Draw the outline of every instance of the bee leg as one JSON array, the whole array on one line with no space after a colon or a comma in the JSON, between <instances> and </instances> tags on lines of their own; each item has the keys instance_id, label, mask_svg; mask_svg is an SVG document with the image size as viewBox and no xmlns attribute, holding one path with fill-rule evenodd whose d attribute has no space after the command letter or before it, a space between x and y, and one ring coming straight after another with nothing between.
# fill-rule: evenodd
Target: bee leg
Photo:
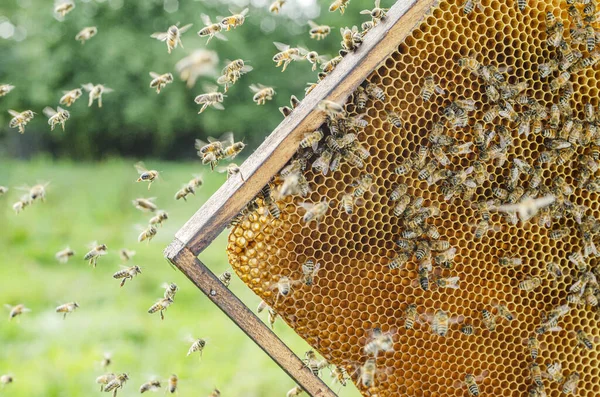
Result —
<instances>
[{"instance_id":1,"label":"bee leg","mask_svg":"<svg viewBox=\"0 0 600 397\"><path fill-rule=\"evenodd\" d=\"M98 107L101 108L102 106L102 96L98 97Z\"/></svg>"},{"instance_id":2,"label":"bee leg","mask_svg":"<svg viewBox=\"0 0 600 397\"><path fill-rule=\"evenodd\" d=\"M123 287L127 279L128 278L125 278L121 281L120 286L121 287Z\"/></svg>"},{"instance_id":3,"label":"bee leg","mask_svg":"<svg viewBox=\"0 0 600 397\"><path fill-rule=\"evenodd\" d=\"M161 320L164 320L164 314L162 309L160 312Z\"/></svg>"},{"instance_id":4,"label":"bee leg","mask_svg":"<svg viewBox=\"0 0 600 397\"><path fill-rule=\"evenodd\" d=\"M67 312L65 312L63 316L64 321L65 320L67 315Z\"/></svg>"}]
</instances>

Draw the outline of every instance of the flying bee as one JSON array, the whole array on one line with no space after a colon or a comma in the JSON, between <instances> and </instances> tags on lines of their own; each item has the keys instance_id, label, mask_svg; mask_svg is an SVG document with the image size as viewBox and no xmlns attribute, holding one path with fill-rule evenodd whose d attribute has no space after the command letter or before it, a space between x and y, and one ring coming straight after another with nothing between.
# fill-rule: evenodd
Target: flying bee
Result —
<instances>
[{"instance_id":1,"label":"flying bee","mask_svg":"<svg viewBox=\"0 0 600 397\"><path fill-rule=\"evenodd\" d=\"M487 375L489 371L483 371L483 373L477 377L471 374L466 374L463 382L459 381L455 382L455 387L467 387L468 392L472 396L479 396L480 392L480 389L477 383L483 381Z\"/></svg>"},{"instance_id":2,"label":"flying bee","mask_svg":"<svg viewBox=\"0 0 600 397\"><path fill-rule=\"evenodd\" d=\"M191 28L192 24L185 25L179 29L178 24L169 27L167 32L159 32L153 33L150 37L154 38L160 41L166 42L168 52L170 55L171 51L179 46L184 49L181 39L181 35Z\"/></svg>"},{"instance_id":3,"label":"flying bee","mask_svg":"<svg viewBox=\"0 0 600 397\"><path fill-rule=\"evenodd\" d=\"M34 118L35 113L31 110L27 110L22 112L18 112L14 110L7 110L12 117L9 123L9 128L18 128L19 133L24 134L25 130L25 126Z\"/></svg>"},{"instance_id":4,"label":"flying bee","mask_svg":"<svg viewBox=\"0 0 600 397\"><path fill-rule=\"evenodd\" d=\"M149 72L149 74L152 78L151 82L150 83L150 88L156 88L157 95L158 94L159 94L162 89L166 87L166 85L172 83L173 81L173 75L170 73L159 74L154 72Z\"/></svg>"},{"instance_id":5,"label":"flying bee","mask_svg":"<svg viewBox=\"0 0 600 397\"><path fill-rule=\"evenodd\" d=\"M192 343L188 350L186 356L190 356L192 353L199 352L200 356L200 358L202 358L202 354L207 342L205 339L201 338L196 339L189 337L191 338L188 338Z\"/></svg>"},{"instance_id":6,"label":"flying bee","mask_svg":"<svg viewBox=\"0 0 600 397\"><path fill-rule=\"evenodd\" d=\"M208 36L206 44L208 44L214 36L215 37L221 40L225 41L229 40L221 33L223 26L221 23L212 23L212 22L209 16L205 14L201 14L201 19L205 26L196 34L201 37Z\"/></svg>"},{"instance_id":7,"label":"flying bee","mask_svg":"<svg viewBox=\"0 0 600 397\"><path fill-rule=\"evenodd\" d=\"M125 267L121 270L113 274L113 278L118 279L122 279L120 286L123 287L125 283L128 279L132 280L133 278L139 274L141 274L141 270L139 266L134 265L134 266L129 267Z\"/></svg>"},{"instance_id":8,"label":"flying bee","mask_svg":"<svg viewBox=\"0 0 600 397\"><path fill-rule=\"evenodd\" d=\"M55 258L60 262L58 263L67 263L70 258L70 257L74 256L75 252L67 246L66 248L60 251L59 251L55 254Z\"/></svg>"},{"instance_id":9,"label":"flying bee","mask_svg":"<svg viewBox=\"0 0 600 397\"><path fill-rule=\"evenodd\" d=\"M157 210L158 208L154 202L152 202L156 199L153 197L151 198L139 198L132 200L132 204L138 209L142 211L148 211L153 212Z\"/></svg>"},{"instance_id":10,"label":"flying bee","mask_svg":"<svg viewBox=\"0 0 600 397\"><path fill-rule=\"evenodd\" d=\"M248 14L249 10L247 7L240 12L236 14L233 13L229 16L222 19L220 23L225 28L226 28L228 32L231 28L235 28L242 25L245 21L246 15Z\"/></svg>"},{"instance_id":11,"label":"flying bee","mask_svg":"<svg viewBox=\"0 0 600 397\"><path fill-rule=\"evenodd\" d=\"M107 385L113 380L117 377L114 373L107 373L96 378L96 383L100 384L101 390L100 388L101 393Z\"/></svg>"},{"instance_id":12,"label":"flying bee","mask_svg":"<svg viewBox=\"0 0 600 397\"><path fill-rule=\"evenodd\" d=\"M61 20L70 12L75 8L75 3L71 0L61 0L55 2L54 12L55 16Z\"/></svg>"},{"instance_id":13,"label":"flying bee","mask_svg":"<svg viewBox=\"0 0 600 397\"><path fill-rule=\"evenodd\" d=\"M76 100L82 96L82 91L79 87L75 89L67 91L63 91L63 95L60 99L59 103L68 107L70 107Z\"/></svg>"},{"instance_id":14,"label":"flying bee","mask_svg":"<svg viewBox=\"0 0 600 397\"><path fill-rule=\"evenodd\" d=\"M244 178L240 168L237 164L233 163L229 163L226 167L217 167L217 171L221 173L224 172L227 174L227 179L239 174L243 182Z\"/></svg>"},{"instance_id":15,"label":"flying bee","mask_svg":"<svg viewBox=\"0 0 600 397\"><path fill-rule=\"evenodd\" d=\"M374 8L371 10L366 9L361 11L360 14L369 15L371 16L372 20L375 25L385 18L389 9L385 9L380 7L380 0L375 0L374 4Z\"/></svg>"},{"instance_id":16,"label":"flying bee","mask_svg":"<svg viewBox=\"0 0 600 397\"><path fill-rule=\"evenodd\" d=\"M168 215L166 211L161 211L157 212L155 216L150 219L149 222L150 225L157 225L162 226L162 223L168 219Z\"/></svg>"},{"instance_id":17,"label":"flying bee","mask_svg":"<svg viewBox=\"0 0 600 397\"><path fill-rule=\"evenodd\" d=\"M70 302L59 306L54 310L58 313L64 313L63 318L66 319L67 314L74 312L79 307L78 303L74 302Z\"/></svg>"},{"instance_id":18,"label":"flying bee","mask_svg":"<svg viewBox=\"0 0 600 397\"><path fill-rule=\"evenodd\" d=\"M9 188L4 186L0 186L0 196L6 194L8 192Z\"/></svg>"},{"instance_id":19,"label":"flying bee","mask_svg":"<svg viewBox=\"0 0 600 397\"><path fill-rule=\"evenodd\" d=\"M129 378L127 373L123 373L118 375L113 379L104 387L104 391L107 392L113 391L113 397L115 397L118 389L122 389L125 383Z\"/></svg>"},{"instance_id":20,"label":"flying bee","mask_svg":"<svg viewBox=\"0 0 600 397\"><path fill-rule=\"evenodd\" d=\"M160 312L161 321L162 320L164 320L164 314L163 312L173 303L173 299L170 297L166 297L168 298L162 298L160 299L148 309L148 313L151 314L158 312Z\"/></svg>"},{"instance_id":21,"label":"flying bee","mask_svg":"<svg viewBox=\"0 0 600 397\"><path fill-rule=\"evenodd\" d=\"M160 286L165 289L163 296L165 299L169 299L174 300L174 298L178 291L178 286L174 283L165 283Z\"/></svg>"},{"instance_id":22,"label":"flying bee","mask_svg":"<svg viewBox=\"0 0 600 397\"><path fill-rule=\"evenodd\" d=\"M331 4L329 8L329 12L334 12L339 9L341 15L342 14L343 15L346 8L348 7L350 0L334 0Z\"/></svg>"},{"instance_id":23,"label":"flying bee","mask_svg":"<svg viewBox=\"0 0 600 397\"><path fill-rule=\"evenodd\" d=\"M158 391L162 386L161 387L161 382L157 380L151 380L147 382L146 382L140 386L139 391L140 393L144 393L148 391Z\"/></svg>"},{"instance_id":24,"label":"flying bee","mask_svg":"<svg viewBox=\"0 0 600 397\"><path fill-rule=\"evenodd\" d=\"M253 97L253 101L259 105L264 105L268 101L272 100L272 99L275 94L275 90L271 87L267 87L261 84L251 84L250 87L251 91L255 93Z\"/></svg>"},{"instance_id":25,"label":"flying bee","mask_svg":"<svg viewBox=\"0 0 600 397\"><path fill-rule=\"evenodd\" d=\"M374 328L371 332L369 340L365 343L364 350L365 354L372 355L376 358L380 352L390 352L394 351L394 346L393 336L394 332L383 333L380 328Z\"/></svg>"},{"instance_id":26,"label":"flying bee","mask_svg":"<svg viewBox=\"0 0 600 397\"><path fill-rule=\"evenodd\" d=\"M336 102L328 100L322 100L318 105L318 109L326 114L329 118L334 119L340 119L344 112L344 106Z\"/></svg>"},{"instance_id":27,"label":"flying bee","mask_svg":"<svg viewBox=\"0 0 600 397\"><path fill-rule=\"evenodd\" d=\"M392 110L388 110L386 109L387 116L387 120L393 125L398 128L402 128L402 122L398 114Z\"/></svg>"},{"instance_id":28,"label":"flying bee","mask_svg":"<svg viewBox=\"0 0 600 397\"><path fill-rule=\"evenodd\" d=\"M9 321L18 316L23 314L24 313L31 312L31 309L27 308L24 304L18 304L14 306L13 306L6 304L4 305L9 311Z\"/></svg>"},{"instance_id":29,"label":"flying bee","mask_svg":"<svg viewBox=\"0 0 600 397\"><path fill-rule=\"evenodd\" d=\"M217 83L225 86L223 91L227 92L229 85L235 84L240 77L245 74L253 70L253 66L247 65L245 61L241 59L237 59L233 61L228 62L221 72L221 76L217 79Z\"/></svg>"},{"instance_id":30,"label":"flying bee","mask_svg":"<svg viewBox=\"0 0 600 397\"><path fill-rule=\"evenodd\" d=\"M303 393L303 389L299 386L295 386L286 393L286 397L294 397L299 395Z\"/></svg>"},{"instance_id":31,"label":"flying bee","mask_svg":"<svg viewBox=\"0 0 600 397\"><path fill-rule=\"evenodd\" d=\"M315 21L309 20L308 23L310 27L310 29L309 34L311 39L315 39L318 40L324 39L327 35L329 35L331 31L331 27L326 25L319 25L314 22Z\"/></svg>"},{"instance_id":32,"label":"flying bee","mask_svg":"<svg viewBox=\"0 0 600 397\"><path fill-rule=\"evenodd\" d=\"M464 320L464 316L449 317L445 311L441 310L437 310L433 315L424 315L425 319L429 322L431 326L431 331L435 334L444 337L447 333L450 326L461 322Z\"/></svg>"},{"instance_id":33,"label":"flying bee","mask_svg":"<svg viewBox=\"0 0 600 397\"><path fill-rule=\"evenodd\" d=\"M103 358L100 363L102 368L107 368L112 362L112 357L111 353L107 352L106 351L103 355Z\"/></svg>"},{"instance_id":34,"label":"flying bee","mask_svg":"<svg viewBox=\"0 0 600 397\"><path fill-rule=\"evenodd\" d=\"M195 190L194 186L189 184L184 184L181 189L177 191L174 197L176 200L183 199L185 200L183 201L187 201L186 197L190 194L196 195L195 194Z\"/></svg>"},{"instance_id":35,"label":"flying bee","mask_svg":"<svg viewBox=\"0 0 600 397\"><path fill-rule=\"evenodd\" d=\"M285 276L281 276L277 282L273 284L269 287L270 290L277 289L278 292L275 304L276 306L279 296L285 298L289 296L294 286L304 283L302 280L292 280Z\"/></svg>"},{"instance_id":36,"label":"flying bee","mask_svg":"<svg viewBox=\"0 0 600 397\"><path fill-rule=\"evenodd\" d=\"M17 215L33 202L30 197L29 195L24 195L22 196L21 196L20 200L16 202L12 205L12 208Z\"/></svg>"},{"instance_id":37,"label":"flying bee","mask_svg":"<svg viewBox=\"0 0 600 397\"><path fill-rule=\"evenodd\" d=\"M315 51L309 51L305 54L305 58L310 64L314 65L312 67L312 71L316 70L319 64L323 64L327 62L329 57L320 55Z\"/></svg>"},{"instance_id":38,"label":"flying bee","mask_svg":"<svg viewBox=\"0 0 600 397\"><path fill-rule=\"evenodd\" d=\"M176 374L172 374L169 378L166 390L168 392L171 394L173 394L177 392L178 384L178 377Z\"/></svg>"},{"instance_id":39,"label":"flying bee","mask_svg":"<svg viewBox=\"0 0 600 397\"><path fill-rule=\"evenodd\" d=\"M15 88L15 86L8 84L0 84L0 97L6 96L9 93Z\"/></svg>"},{"instance_id":40,"label":"flying bee","mask_svg":"<svg viewBox=\"0 0 600 397\"><path fill-rule=\"evenodd\" d=\"M313 285L314 278L318 273L321 267L321 263L315 263L311 260L307 260L302 266L303 282L304 280L305 285L309 286Z\"/></svg>"},{"instance_id":41,"label":"flying bee","mask_svg":"<svg viewBox=\"0 0 600 397\"><path fill-rule=\"evenodd\" d=\"M148 242L152 240L157 233L157 228L152 225L148 225L145 229L144 228L138 236L138 242L148 241Z\"/></svg>"},{"instance_id":42,"label":"flying bee","mask_svg":"<svg viewBox=\"0 0 600 397\"><path fill-rule=\"evenodd\" d=\"M466 0L463 4L463 12L465 15L469 15L475 8L476 7L481 11L483 11L483 7L481 3L481 0Z\"/></svg>"},{"instance_id":43,"label":"flying bee","mask_svg":"<svg viewBox=\"0 0 600 397\"><path fill-rule=\"evenodd\" d=\"M529 278L519 282L518 287L520 290L528 292L533 290L539 287L540 286L542 281L540 277L532 277L534 278Z\"/></svg>"},{"instance_id":44,"label":"flying bee","mask_svg":"<svg viewBox=\"0 0 600 397\"><path fill-rule=\"evenodd\" d=\"M501 205L497 207L498 211L509 213L513 212L518 213L522 221L526 221L530 219L537 214L540 209L546 207L550 205L555 201L555 197L553 195L549 195L544 197L538 198L534 198L530 197L523 199L520 203L516 204L511 204Z\"/></svg>"},{"instance_id":45,"label":"flying bee","mask_svg":"<svg viewBox=\"0 0 600 397\"><path fill-rule=\"evenodd\" d=\"M576 371L568 376L565 382L562 387L562 392L565 394L576 394L576 391L580 377L580 376Z\"/></svg>"},{"instance_id":46,"label":"flying bee","mask_svg":"<svg viewBox=\"0 0 600 397\"><path fill-rule=\"evenodd\" d=\"M59 106L56 111L52 108L48 107L44 108L43 113L49 118L48 123L51 127L52 132L57 124L60 124L64 132L66 122L70 117L70 113L66 110L63 109Z\"/></svg>"},{"instance_id":47,"label":"flying bee","mask_svg":"<svg viewBox=\"0 0 600 397\"><path fill-rule=\"evenodd\" d=\"M356 26L351 27L353 28L346 27L340 28L340 32L342 37L341 46L344 49L348 51L353 51L357 49L362 43L362 37Z\"/></svg>"},{"instance_id":48,"label":"flying bee","mask_svg":"<svg viewBox=\"0 0 600 397\"><path fill-rule=\"evenodd\" d=\"M98 31L97 27L93 26L91 27L86 27L84 28L75 36L75 40L80 41L81 41L82 45L96 35Z\"/></svg>"},{"instance_id":49,"label":"flying bee","mask_svg":"<svg viewBox=\"0 0 600 397\"><path fill-rule=\"evenodd\" d=\"M284 4L285 4L286 0L275 0L269 7L269 12L270 12L274 14L279 14L280 11Z\"/></svg>"},{"instance_id":50,"label":"flying bee","mask_svg":"<svg viewBox=\"0 0 600 397\"><path fill-rule=\"evenodd\" d=\"M137 162L134 166L139 174L139 176L136 182L149 182L148 189L149 190L152 184L155 180L159 178L159 171L146 169L146 168L143 162Z\"/></svg>"},{"instance_id":51,"label":"flying bee","mask_svg":"<svg viewBox=\"0 0 600 397\"><path fill-rule=\"evenodd\" d=\"M107 247L106 244L100 244L100 245L95 242L91 244L90 245L91 251L87 252L83 259L88 260L90 265L92 265L95 269L97 262L98 258L101 256L106 255L107 251Z\"/></svg>"},{"instance_id":52,"label":"flying bee","mask_svg":"<svg viewBox=\"0 0 600 397\"><path fill-rule=\"evenodd\" d=\"M308 51L302 48L289 46L289 45L277 42L273 43L280 52L276 53L273 57L273 62L275 62L277 68L283 65L282 72L284 72L289 64L293 61L303 60Z\"/></svg>"},{"instance_id":53,"label":"flying bee","mask_svg":"<svg viewBox=\"0 0 600 397\"><path fill-rule=\"evenodd\" d=\"M100 109L102 106L102 95L113 92L112 89L101 84L97 84L95 85L91 83L83 84L82 88L88 92L88 107L91 107L94 101L97 100L98 106Z\"/></svg>"},{"instance_id":54,"label":"flying bee","mask_svg":"<svg viewBox=\"0 0 600 397\"><path fill-rule=\"evenodd\" d=\"M194 102L202 106L198 112L199 115L210 106L218 110L224 110L222 103L226 95L218 91L218 87L214 86L207 86L204 88L208 91L195 97Z\"/></svg>"}]
</instances>

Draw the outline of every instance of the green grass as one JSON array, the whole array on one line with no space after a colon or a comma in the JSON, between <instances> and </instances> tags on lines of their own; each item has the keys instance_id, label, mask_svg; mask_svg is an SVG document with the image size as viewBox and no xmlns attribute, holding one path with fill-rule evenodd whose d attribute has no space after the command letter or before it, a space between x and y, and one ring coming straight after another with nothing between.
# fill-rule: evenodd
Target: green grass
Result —
<instances>
[{"instance_id":1,"label":"green grass","mask_svg":"<svg viewBox=\"0 0 600 397\"><path fill-rule=\"evenodd\" d=\"M180 396L205 396L216 386L227 396L283 396L295 384L279 367L178 271L174 271L163 258L162 252L182 225L226 179L223 174L210 174L197 163L180 164L148 161L147 165L162 172L163 180L155 183L149 192L146 184L137 184L133 161L111 160L100 163L55 162L42 158L28 162L0 161L0 185L9 186L10 192L0 198L0 303L23 303L33 310L14 322L0 316L0 374L11 373L16 381L0 391L0 395L21 396L60 396L103 395L94 379L103 372L100 363L104 351L113 352L112 372L129 372L130 380L119 395L138 395L138 386L153 376L165 381L172 372L180 377ZM169 212L169 219L150 244L138 243L136 225L144 225L150 217L131 206L132 198L156 196L159 207ZM33 204L17 216L10 207L22 193L16 187L50 180L46 202ZM121 265L117 250L124 247L138 251L132 262L140 266L143 273L122 288L112 275ZM168 309L164 322L157 314L149 315L146 311L163 292L159 285L165 282L176 282L180 287L175 304ZM200 257L217 275L229 267L225 250L225 232ZM205 185L187 202L173 200L174 193L196 173L204 173ZM283 323L278 321L275 326L276 333L300 356L309 347ZM99 259L97 268L92 268L82 259L87 250L86 245L95 240L108 245L108 254ZM189 344L185 339L188 335L210 339L202 359L186 355ZM235 277L230 288L253 310L260 300ZM82 306L65 320L53 310L57 305L75 300ZM67 264L58 264L53 254L68 245L77 253ZM359 396L351 385L340 393L347 396Z\"/></svg>"}]
</instances>

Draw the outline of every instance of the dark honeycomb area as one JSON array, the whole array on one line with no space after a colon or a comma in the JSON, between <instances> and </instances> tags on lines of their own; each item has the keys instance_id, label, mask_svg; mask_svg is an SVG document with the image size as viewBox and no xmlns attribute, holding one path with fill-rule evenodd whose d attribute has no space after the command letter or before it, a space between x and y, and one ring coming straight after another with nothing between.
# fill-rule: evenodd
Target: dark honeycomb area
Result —
<instances>
[{"instance_id":1,"label":"dark honeycomb area","mask_svg":"<svg viewBox=\"0 0 600 397\"><path fill-rule=\"evenodd\" d=\"M371 154L363 170L343 161L339 170L325 175L309 170L304 173L312 190L308 197L288 197L277 202L282 214L277 220L261 205L231 230L228 248L229 262L240 278L330 363L345 367L365 395L392 396L466 396L468 389L454 385L468 373L487 375L478 383L483 396L525 396L532 385L529 369L531 361L525 340L534 335L542 313L566 302L569 286L575 281L575 271L557 282L545 271L548 262L556 262L569 274L568 254L582 249L582 242L571 217L555 221L549 229L533 221L510 225L498 212L492 212L491 224L497 228L478 240L474 238L475 225L480 218L472 203L493 199L492 186L502 186L508 177L510 160L517 157L533 164L545 147L543 135L518 135L516 125L502 120L514 137L506 165L499 167L492 161L485 163L491 178L478 187L472 200L445 201L438 184L430 186L413 172L399 177L393 170L421 146L426 146L428 133L452 98L474 98L477 110L469 113L469 127L446 130L461 143L472 141L472 127L477 120L485 124L482 115L490 107L482 81L457 65L459 58L473 56L482 64L511 67L506 74L509 84L526 80L530 87L524 92L548 108L558 101L559 93L549 91L550 78L539 77L538 65L549 61L553 52L546 44L545 15L548 10L570 27L565 2L530 0L522 13L513 1L481 0L482 7L465 16L461 2L441 1L403 43L366 79L384 89L386 101L368 100L365 118L369 125L358 132L358 140ZM403 268L391 270L386 264L399 252L394 242L403 230L388 195L397 183L406 183L411 196L424 198L424 205L439 206L441 213L430 220L457 251L453 269L442 269L444 276L460 276L460 289L436 288L424 291L413 283L418 278L416 261L412 260ZM600 365L598 349L579 349L572 330L581 329L591 336L600 337L597 313L584 306L576 306L560 321L561 331L537 336L543 347L537 360L542 368L555 361L561 362L564 375L577 371L581 376L577 396L600 396ZM405 330L403 313L408 304L415 304L420 315L432 314L440 308L452 316L462 316L475 327L475 335L463 335L455 324L444 338L432 333L428 324L416 324L412 330ZM394 333L394 351L378 355L375 385L367 390L360 383L358 370L369 357L362 351L373 327ZM599 218L598 194L577 187L575 164L543 164L543 183L550 187L554 178L561 175L575 190L568 200L588 207L587 214ZM588 69L570 77L576 93L571 101L577 117L583 119L583 102L598 106L599 71ZM368 172L375 176L376 190L364 194L364 203L350 216L338 207L341 195L352 192L351 182ZM284 275L293 280L302 279L302 265L309 259L323 266L312 286L296 285L286 298L278 297L272 286ZM498 319L495 333L487 330L481 322L481 311L496 304L506 305L516 318L510 322ZM320 224L303 222L302 202L320 203L325 197L333 203ZM424 75L432 73L445 92L424 103L419 95ZM473 154L452 156L448 169L459 170L470 166L477 157ZM536 276L541 277L543 285L529 292L518 289L518 282ZM567 226L573 232L561 241L548 238L548 230ZM521 257L524 265L512 268L500 266L497 258L504 256ZM403 129L392 126L384 109L393 109L403 121ZM547 396L560 396L562 385L545 379ZM358 114L350 98L345 108L350 115ZM590 149L578 148L578 155Z\"/></svg>"}]
</instances>

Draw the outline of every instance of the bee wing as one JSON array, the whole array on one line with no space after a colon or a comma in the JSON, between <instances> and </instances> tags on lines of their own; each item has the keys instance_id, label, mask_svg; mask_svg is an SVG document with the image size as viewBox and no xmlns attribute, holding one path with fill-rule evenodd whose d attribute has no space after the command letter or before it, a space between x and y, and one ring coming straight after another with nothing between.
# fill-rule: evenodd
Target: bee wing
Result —
<instances>
[{"instance_id":1,"label":"bee wing","mask_svg":"<svg viewBox=\"0 0 600 397\"><path fill-rule=\"evenodd\" d=\"M315 29L319 27L319 25L314 22L315 21L309 20L308 22L308 26L309 25L311 29Z\"/></svg>"},{"instance_id":2,"label":"bee wing","mask_svg":"<svg viewBox=\"0 0 600 397\"><path fill-rule=\"evenodd\" d=\"M91 91L94 87L95 86L91 83L86 83L88 84L83 84L81 87L87 91Z\"/></svg>"},{"instance_id":3,"label":"bee wing","mask_svg":"<svg viewBox=\"0 0 600 397\"><path fill-rule=\"evenodd\" d=\"M457 324L464 321L465 317L461 315L462 316L457 316L451 317L448 319L448 323L451 324Z\"/></svg>"},{"instance_id":4,"label":"bee wing","mask_svg":"<svg viewBox=\"0 0 600 397\"><path fill-rule=\"evenodd\" d=\"M255 93L259 92L260 90L260 89L257 85L253 84L249 86L250 90Z\"/></svg>"},{"instance_id":5,"label":"bee wing","mask_svg":"<svg viewBox=\"0 0 600 397\"><path fill-rule=\"evenodd\" d=\"M200 149L208 144L208 143L199 139L196 139L195 142L195 148L196 150L200 150Z\"/></svg>"},{"instance_id":6,"label":"bee wing","mask_svg":"<svg viewBox=\"0 0 600 397\"><path fill-rule=\"evenodd\" d=\"M211 18L207 15L203 13L201 15L201 19L205 26L206 25L212 25L212 23Z\"/></svg>"},{"instance_id":7,"label":"bee wing","mask_svg":"<svg viewBox=\"0 0 600 397\"><path fill-rule=\"evenodd\" d=\"M225 75L221 75L223 76L218 77L217 82L218 84L223 85L227 83L228 83L228 77Z\"/></svg>"},{"instance_id":8,"label":"bee wing","mask_svg":"<svg viewBox=\"0 0 600 397\"><path fill-rule=\"evenodd\" d=\"M59 112L65 112L65 110L59 106L57 108L58 113Z\"/></svg>"},{"instance_id":9,"label":"bee wing","mask_svg":"<svg viewBox=\"0 0 600 397\"><path fill-rule=\"evenodd\" d=\"M542 197L535 200L536 204L535 204L538 209L541 208L551 205L555 200L555 196L553 195L547 195L549 196Z\"/></svg>"},{"instance_id":10,"label":"bee wing","mask_svg":"<svg viewBox=\"0 0 600 397\"><path fill-rule=\"evenodd\" d=\"M4 304L4 307L9 310L12 310L13 308L13 306L9 304Z\"/></svg>"},{"instance_id":11,"label":"bee wing","mask_svg":"<svg viewBox=\"0 0 600 397\"><path fill-rule=\"evenodd\" d=\"M215 34L214 32L214 37L215 37L220 40L224 41L228 41L228 38L220 32L216 32Z\"/></svg>"},{"instance_id":12,"label":"bee wing","mask_svg":"<svg viewBox=\"0 0 600 397\"><path fill-rule=\"evenodd\" d=\"M135 164L134 165L134 166L138 173L142 174L143 173L148 171L146 168L144 163L140 161Z\"/></svg>"},{"instance_id":13,"label":"bee wing","mask_svg":"<svg viewBox=\"0 0 600 397\"><path fill-rule=\"evenodd\" d=\"M303 202L298 204L307 211L309 211L316 205L313 203Z\"/></svg>"},{"instance_id":14,"label":"bee wing","mask_svg":"<svg viewBox=\"0 0 600 397\"><path fill-rule=\"evenodd\" d=\"M56 110L50 107L45 107L43 110L43 114L49 118L57 114Z\"/></svg>"},{"instance_id":15,"label":"bee wing","mask_svg":"<svg viewBox=\"0 0 600 397\"><path fill-rule=\"evenodd\" d=\"M159 74L151 71L150 73L149 71L149 75L154 79L159 78L160 76Z\"/></svg>"},{"instance_id":16,"label":"bee wing","mask_svg":"<svg viewBox=\"0 0 600 397\"><path fill-rule=\"evenodd\" d=\"M330 60L329 56L325 55L320 55L319 57L318 55L318 59L317 57L319 63L325 63L329 61Z\"/></svg>"},{"instance_id":17,"label":"bee wing","mask_svg":"<svg viewBox=\"0 0 600 397\"><path fill-rule=\"evenodd\" d=\"M93 241L87 244L88 249L89 248L92 249L98 246L98 242L97 241Z\"/></svg>"},{"instance_id":18,"label":"bee wing","mask_svg":"<svg viewBox=\"0 0 600 397\"><path fill-rule=\"evenodd\" d=\"M475 381L477 382L481 382L488 376L489 372L490 371L484 370L480 375L475 377Z\"/></svg>"},{"instance_id":19,"label":"bee wing","mask_svg":"<svg viewBox=\"0 0 600 397\"><path fill-rule=\"evenodd\" d=\"M158 32L154 33L149 37L154 38L160 41L164 41L167 39L168 35L168 33L166 32Z\"/></svg>"},{"instance_id":20,"label":"bee wing","mask_svg":"<svg viewBox=\"0 0 600 397\"><path fill-rule=\"evenodd\" d=\"M220 167L216 167L215 169L218 173L222 173L227 172L228 168L225 166L218 166Z\"/></svg>"},{"instance_id":21,"label":"bee wing","mask_svg":"<svg viewBox=\"0 0 600 397\"><path fill-rule=\"evenodd\" d=\"M241 68L241 72L244 73L246 73L252 71L253 69L253 67L249 65L245 65Z\"/></svg>"},{"instance_id":22,"label":"bee wing","mask_svg":"<svg viewBox=\"0 0 600 397\"><path fill-rule=\"evenodd\" d=\"M457 388L461 388L466 386L465 382L463 381L458 380L454 382L454 387Z\"/></svg>"},{"instance_id":23,"label":"bee wing","mask_svg":"<svg viewBox=\"0 0 600 397\"><path fill-rule=\"evenodd\" d=\"M243 16L246 16L248 14L249 10L249 8L245 8L240 14Z\"/></svg>"},{"instance_id":24,"label":"bee wing","mask_svg":"<svg viewBox=\"0 0 600 397\"><path fill-rule=\"evenodd\" d=\"M188 24L180 28L179 29L179 33L181 34L185 32L190 29L193 25L194 24Z\"/></svg>"},{"instance_id":25,"label":"bee wing","mask_svg":"<svg viewBox=\"0 0 600 397\"><path fill-rule=\"evenodd\" d=\"M103 93L105 94L114 92L114 89L104 86Z\"/></svg>"},{"instance_id":26,"label":"bee wing","mask_svg":"<svg viewBox=\"0 0 600 397\"><path fill-rule=\"evenodd\" d=\"M360 10L360 14L367 15L367 14L371 14L371 10L366 9L361 11Z\"/></svg>"},{"instance_id":27,"label":"bee wing","mask_svg":"<svg viewBox=\"0 0 600 397\"><path fill-rule=\"evenodd\" d=\"M520 205L518 204L505 204L497 207L496 208L497 210L501 212L512 213L516 212L520 209Z\"/></svg>"},{"instance_id":28,"label":"bee wing","mask_svg":"<svg viewBox=\"0 0 600 397\"><path fill-rule=\"evenodd\" d=\"M220 103L216 103L212 104L213 108L217 109L218 110L224 110L224 106Z\"/></svg>"},{"instance_id":29,"label":"bee wing","mask_svg":"<svg viewBox=\"0 0 600 397\"><path fill-rule=\"evenodd\" d=\"M289 49L290 47L291 46L278 42L273 42L273 43L279 51L285 51Z\"/></svg>"},{"instance_id":30,"label":"bee wing","mask_svg":"<svg viewBox=\"0 0 600 397\"><path fill-rule=\"evenodd\" d=\"M234 139L233 132L229 131L225 133L221 135L222 136L218 139L225 147L233 145L234 141Z\"/></svg>"},{"instance_id":31,"label":"bee wing","mask_svg":"<svg viewBox=\"0 0 600 397\"><path fill-rule=\"evenodd\" d=\"M15 117L19 115L20 115L20 113L14 110L10 109L9 108L8 112L11 116Z\"/></svg>"}]
</instances>

